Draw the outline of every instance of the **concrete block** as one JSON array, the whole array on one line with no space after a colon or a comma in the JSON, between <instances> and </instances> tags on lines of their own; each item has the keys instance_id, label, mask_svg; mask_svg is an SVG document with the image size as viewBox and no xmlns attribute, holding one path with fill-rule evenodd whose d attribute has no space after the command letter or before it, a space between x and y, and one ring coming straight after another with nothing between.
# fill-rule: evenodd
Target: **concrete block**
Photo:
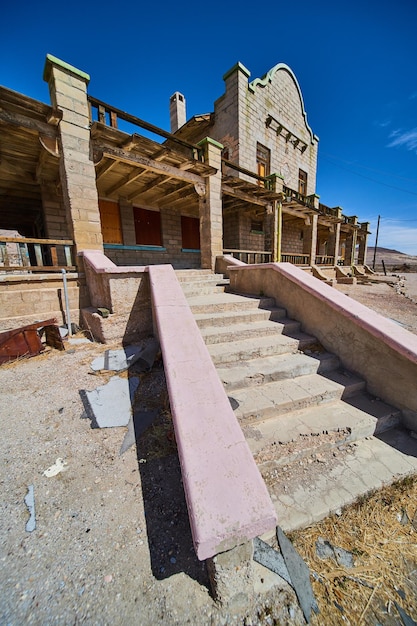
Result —
<instances>
[{"instance_id":1,"label":"concrete block","mask_svg":"<svg viewBox=\"0 0 417 626\"><path fill-rule=\"evenodd\" d=\"M206 561L210 581L214 598L220 604L234 613L242 612L248 609L250 605L254 591L254 578L253 545L251 540L230 550L216 555Z\"/></svg>"}]
</instances>

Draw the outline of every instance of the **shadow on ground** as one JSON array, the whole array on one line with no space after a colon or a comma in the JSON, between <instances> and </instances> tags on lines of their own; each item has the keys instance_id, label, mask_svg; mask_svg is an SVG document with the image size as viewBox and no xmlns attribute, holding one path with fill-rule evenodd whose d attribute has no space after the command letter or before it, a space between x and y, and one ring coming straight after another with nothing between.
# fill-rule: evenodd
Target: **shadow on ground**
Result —
<instances>
[{"instance_id":1,"label":"shadow on ground","mask_svg":"<svg viewBox=\"0 0 417 626\"><path fill-rule=\"evenodd\" d=\"M182 481L180 465L176 447L162 362L155 364L152 370L142 376L135 402L136 408L140 410L157 410L157 416L153 422L143 433L136 437L136 444L139 470L141 476L142 490L152 571L154 576L159 580L167 578L182 571L202 585L209 586L205 563L198 560L194 549ZM139 434L142 429L140 423L135 423L135 432Z\"/></svg>"}]
</instances>

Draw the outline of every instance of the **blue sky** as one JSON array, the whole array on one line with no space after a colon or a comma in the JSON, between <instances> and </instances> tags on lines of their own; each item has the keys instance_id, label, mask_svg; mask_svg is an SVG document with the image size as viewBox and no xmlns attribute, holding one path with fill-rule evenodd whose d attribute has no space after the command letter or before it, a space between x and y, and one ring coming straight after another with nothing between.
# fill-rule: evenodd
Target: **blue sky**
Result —
<instances>
[{"instance_id":1,"label":"blue sky","mask_svg":"<svg viewBox=\"0 0 417 626\"><path fill-rule=\"evenodd\" d=\"M0 84L49 103L48 89L42 78L45 55L50 53L90 74L89 94L169 131L169 97L177 90L186 95L187 117L212 111L214 100L224 92L223 74L239 60L251 71L251 80L262 75L279 62L289 65L297 77L302 91L309 124L320 139L317 190L322 202L329 206L342 206L346 215L358 215L360 221L370 221L372 233L369 243L374 246L378 214L381 218L378 245L417 255L417 0L342 0L338 2L302 0L292 3L246 3L237 1L200 3L173 1L122 3L74 0L70 3L32 2L7 3L2 9L2 36L0 40Z\"/></svg>"}]
</instances>

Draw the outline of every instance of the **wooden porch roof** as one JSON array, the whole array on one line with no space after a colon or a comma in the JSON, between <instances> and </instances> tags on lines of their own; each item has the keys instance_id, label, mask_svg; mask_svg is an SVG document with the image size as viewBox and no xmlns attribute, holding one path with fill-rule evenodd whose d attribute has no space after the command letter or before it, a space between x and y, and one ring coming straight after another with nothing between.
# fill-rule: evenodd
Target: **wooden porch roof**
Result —
<instances>
[{"instance_id":1,"label":"wooden porch roof","mask_svg":"<svg viewBox=\"0 0 417 626\"><path fill-rule=\"evenodd\" d=\"M40 217L42 204L39 180L54 181L58 179L57 126L62 116L60 112L43 103L3 87L0 87L0 202L1 224L3 228L15 228L17 224L15 212L19 212L18 222L23 234L33 234L33 225Z\"/></svg>"},{"instance_id":2,"label":"wooden porch roof","mask_svg":"<svg viewBox=\"0 0 417 626\"><path fill-rule=\"evenodd\" d=\"M124 132L95 121L91 127L91 133L98 191L101 197L117 200L121 195L129 201L158 207L186 205L188 209L198 210L198 193L204 192L205 179L216 172L216 169L199 160L194 150L177 145L173 146L169 139L162 144L135 133L130 135Z\"/></svg>"}]
</instances>

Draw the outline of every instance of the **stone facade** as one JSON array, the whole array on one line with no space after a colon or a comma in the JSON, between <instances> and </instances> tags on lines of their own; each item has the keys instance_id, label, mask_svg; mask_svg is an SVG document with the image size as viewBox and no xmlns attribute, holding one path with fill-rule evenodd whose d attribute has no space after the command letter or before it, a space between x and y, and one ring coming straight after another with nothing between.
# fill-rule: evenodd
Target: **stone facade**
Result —
<instances>
[{"instance_id":1,"label":"stone facade","mask_svg":"<svg viewBox=\"0 0 417 626\"><path fill-rule=\"evenodd\" d=\"M315 194L318 139L309 127L300 88L291 68L283 64L278 64L267 73L265 77L248 82L250 72L239 63L224 76L225 84L225 94L215 102L214 124L210 130L211 136L224 144L229 151L229 159L252 172L257 172L257 143L269 150L270 158L269 173L279 173L283 178L284 184L293 189L298 189L298 175L300 169L307 173L307 187L305 195Z\"/></svg>"}]
</instances>

